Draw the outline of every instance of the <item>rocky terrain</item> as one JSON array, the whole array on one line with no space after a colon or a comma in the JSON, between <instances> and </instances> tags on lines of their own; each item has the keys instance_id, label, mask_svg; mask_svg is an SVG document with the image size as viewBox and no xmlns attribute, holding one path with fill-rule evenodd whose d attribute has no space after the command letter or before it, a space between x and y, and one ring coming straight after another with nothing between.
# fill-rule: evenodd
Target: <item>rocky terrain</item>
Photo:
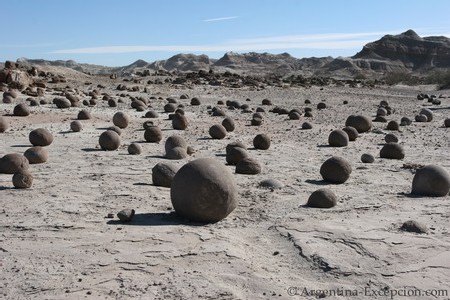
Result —
<instances>
[{"instance_id":1,"label":"rocky terrain","mask_svg":"<svg viewBox=\"0 0 450 300\"><path fill-rule=\"evenodd\" d=\"M139 60L127 66L114 68L85 64L80 64L73 61L53 61L20 59L19 63L42 66L54 66L67 67L79 71L91 74L105 74L116 73L120 76L130 74L161 71L181 73L185 72L210 71L222 73L227 71L243 75L260 75L273 74L281 76L299 75L308 76L326 76L338 78L352 78L357 75L363 75L369 78L378 78L387 72L403 72L421 74L434 70L448 69L450 65L450 38L440 36L420 37L412 29L398 35L387 35L378 40L364 46L362 50L352 57L344 57L296 58L286 53L280 54L258 53L226 53L221 59L211 59L206 55L178 54L168 59L149 63L144 60Z\"/></svg>"},{"instance_id":2,"label":"rocky terrain","mask_svg":"<svg viewBox=\"0 0 450 300\"><path fill-rule=\"evenodd\" d=\"M169 65L192 70L185 57L207 66L208 57L182 56L158 65L162 70L146 73L147 63L139 60L128 72L107 69L100 75L100 66L75 71L76 63L51 63L33 64L29 61L6 62L0 72L0 204L0 299L226 299L396 299L408 292L408 299L449 299L450 241L450 159L450 90L438 90L435 85L387 86L380 82L297 74L289 76L242 74L204 70L169 73ZM215 162L199 168L202 176L178 171L189 164L206 158ZM237 55L241 64L277 64L276 56L260 54L261 62L246 63L255 55ZM227 198L227 206L213 213L204 202ZM372 58L353 58L384 60L376 45L368 45ZM209 63L229 65L238 58L227 54L226 59ZM194 207L194 212L182 205L184 198ZM283 53L283 61L293 63L295 59ZM424 65L418 62L413 65L420 69Z\"/></svg>"}]
</instances>

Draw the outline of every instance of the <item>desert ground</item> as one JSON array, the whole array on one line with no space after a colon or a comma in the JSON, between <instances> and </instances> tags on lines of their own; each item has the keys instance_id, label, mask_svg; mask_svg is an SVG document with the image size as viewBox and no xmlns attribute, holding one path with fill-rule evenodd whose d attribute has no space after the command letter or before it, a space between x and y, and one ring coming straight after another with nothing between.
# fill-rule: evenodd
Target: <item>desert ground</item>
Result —
<instances>
[{"instance_id":1,"label":"desert ground","mask_svg":"<svg viewBox=\"0 0 450 300\"><path fill-rule=\"evenodd\" d=\"M53 104L30 107L31 113L28 117L11 116L14 106L29 97L22 94L10 104L0 103L0 114L9 121L10 129L0 135L0 156L10 153L24 153L31 145L27 136L32 129L47 128L54 136L47 163L30 165L34 180L30 189L14 189L10 174L0 174L0 298L9 299L266 299L367 298L390 299L394 290L450 291L450 197L418 197L410 195L416 165L436 164L450 171L450 129L443 126L450 109L450 90L437 91L435 86L379 86L375 87L325 86L300 87L232 88L203 85L188 86L165 84L151 85L93 76L68 74L66 83L48 84L43 98L51 103L58 87L77 94L82 100L91 98L82 94L97 89L119 100L122 93L127 95L117 107L111 107L99 98L96 106L59 109ZM248 147L248 154L262 164L262 173L255 175L235 174L235 166L228 166L238 185L238 206L227 218L214 224L202 224L179 218L171 206L170 189L152 185L152 167L164 160L164 140L175 134L183 137L196 151L186 159L169 161L179 166L198 158L211 157L225 164L225 146L239 140ZM362 134L346 147L328 147L329 131L343 128L347 117L352 114L362 114L374 119L379 104L383 99L394 109L387 119L399 121L404 115L413 119L421 108L430 107L434 114L433 121L402 126L395 132L406 152L404 160L382 159L379 154L386 132L386 123L374 122L372 130ZM222 108L236 123L236 129L221 140L211 139L207 131L211 125L221 123L224 117L212 117L208 106L216 106L218 101L237 100L253 109L264 107L263 122L260 126L250 126L252 114ZM153 122L163 130L161 143L146 143L143 136L144 113L130 108L130 96L156 97L149 104L160 114ZM120 110L131 116L131 124L122 131L120 148L115 151L102 151L98 143L99 135L112 124L112 116ZM321 164L332 155L344 157L353 165L350 177L344 184L329 184L323 181L319 172ZM163 108L170 96L183 105L189 124L186 130L174 130ZM338 205L329 209L309 208L304 205L313 191L324 187L331 189L338 197ZM297 120L269 112L275 105L289 109L311 107L314 117ZM81 109L89 110L93 118L84 121L82 132L72 132L69 125ZM252 139L258 133L267 133L272 140L269 150L253 150ZM424 234L403 231L399 228L406 220L415 220L429 228ZM441 105L435 106L416 98L419 92L444 95ZM124 208L133 208L137 212L131 222L123 223L115 215ZM285 187L268 189L258 186L264 179L276 179L283 183ZM316 290L357 291L358 296L318 294ZM127 146L138 141L145 151L140 155L128 155ZM409 299L450 299L449 294L437 296L395 297ZM140 91L116 91L117 84L140 87ZM375 163L361 163L362 153L375 155ZM201 106L190 106L191 97L200 98ZM300 127L305 120L314 125L310 131ZM271 99L273 106L261 106L262 99ZM326 109L316 110L316 104L326 102ZM182 94L188 94L190 99L179 99ZM305 105L306 98L313 104Z\"/></svg>"}]
</instances>

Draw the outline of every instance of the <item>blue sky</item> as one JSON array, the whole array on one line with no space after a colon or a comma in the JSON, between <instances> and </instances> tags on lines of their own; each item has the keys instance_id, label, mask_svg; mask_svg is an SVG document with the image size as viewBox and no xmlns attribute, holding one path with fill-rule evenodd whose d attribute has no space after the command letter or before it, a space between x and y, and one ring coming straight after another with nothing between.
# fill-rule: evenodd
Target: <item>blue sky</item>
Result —
<instances>
[{"instance_id":1,"label":"blue sky","mask_svg":"<svg viewBox=\"0 0 450 300\"><path fill-rule=\"evenodd\" d=\"M20 57L33 58L73 60L80 62L116 66L128 65L138 59L151 61L168 58L178 53L206 54L213 58L219 58L226 52L232 51L242 53L251 51L277 53L287 52L296 57L351 56L360 50L365 43L379 39L386 34L397 34L413 28L420 36L443 35L450 37L450 0L381 0L373 1L351 0L200 0L56 0L0 0L2 27L0 43L0 60L15 60Z\"/></svg>"}]
</instances>

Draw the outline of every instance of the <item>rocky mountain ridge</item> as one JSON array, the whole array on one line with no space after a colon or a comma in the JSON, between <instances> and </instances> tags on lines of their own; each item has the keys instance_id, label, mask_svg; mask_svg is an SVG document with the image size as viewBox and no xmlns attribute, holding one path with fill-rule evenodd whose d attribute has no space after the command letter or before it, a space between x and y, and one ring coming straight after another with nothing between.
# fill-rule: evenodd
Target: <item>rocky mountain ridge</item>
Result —
<instances>
[{"instance_id":1,"label":"rocky mountain ridge","mask_svg":"<svg viewBox=\"0 0 450 300\"><path fill-rule=\"evenodd\" d=\"M366 44L361 51L351 57L339 57L335 58L329 57L296 58L287 53L278 54L260 53L253 52L240 54L240 53L229 52L219 59L211 59L206 55L178 54L168 59L148 63L144 60L139 60L127 66L114 68L88 64L81 64L70 60L66 61L59 60L55 61L19 59L19 63L37 66L42 65L47 65L71 68L84 73L105 75L113 73L123 76L134 74L149 74L155 71L177 73L196 72L201 70L219 72L230 72L245 75L265 75L272 74L280 76L300 75L307 76L322 76L353 77L357 75L362 75L368 77L374 77L381 76L389 72L401 72L421 74L434 70L450 69L450 39L443 36L420 37L412 29L398 35L387 35L376 41Z\"/></svg>"}]
</instances>

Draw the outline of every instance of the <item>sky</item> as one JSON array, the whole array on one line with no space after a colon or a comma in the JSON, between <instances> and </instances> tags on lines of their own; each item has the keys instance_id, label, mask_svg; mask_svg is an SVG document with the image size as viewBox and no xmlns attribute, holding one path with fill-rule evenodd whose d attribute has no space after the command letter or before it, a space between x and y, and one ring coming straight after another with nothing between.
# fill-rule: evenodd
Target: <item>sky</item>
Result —
<instances>
[{"instance_id":1,"label":"sky","mask_svg":"<svg viewBox=\"0 0 450 300\"><path fill-rule=\"evenodd\" d=\"M0 61L13 60L24 57L31 59L66 60L110 66L125 66L141 58L149 62L168 58L179 53L205 54L212 58L220 58L227 52L245 53L249 52L288 53L295 57L352 56L362 49L365 44L378 39L387 34L398 34L412 28L421 36L441 35L450 37L450 1L444 0L285 0L91 0L0 0L2 28L0 37Z\"/></svg>"}]
</instances>

